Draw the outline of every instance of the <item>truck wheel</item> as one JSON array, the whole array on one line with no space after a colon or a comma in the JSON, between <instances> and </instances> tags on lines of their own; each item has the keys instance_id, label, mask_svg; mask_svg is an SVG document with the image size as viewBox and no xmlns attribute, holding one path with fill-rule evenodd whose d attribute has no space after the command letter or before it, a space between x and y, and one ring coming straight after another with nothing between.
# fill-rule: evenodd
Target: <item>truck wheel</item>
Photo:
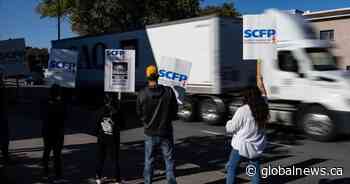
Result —
<instances>
[{"instance_id":1,"label":"truck wheel","mask_svg":"<svg viewBox=\"0 0 350 184\"><path fill-rule=\"evenodd\" d=\"M302 116L299 125L303 132L308 135L311 139L319 141L330 141L334 139L336 135L336 127L334 122L328 111L324 107L320 106L311 106L311 107L307 109L305 113Z\"/></svg>"},{"instance_id":2,"label":"truck wheel","mask_svg":"<svg viewBox=\"0 0 350 184\"><path fill-rule=\"evenodd\" d=\"M206 122L208 124L215 125L220 124L223 122L225 110L225 106L221 99L215 98L202 99L199 105L199 115L202 121Z\"/></svg>"},{"instance_id":3,"label":"truck wheel","mask_svg":"<svg viewBox=\"0 0 350 184\"><path fill-rule=\"evenodd\" d=\"M184 101L182 105L179 105L179 109L177 114L178 114L179 119L186 122L191 122L195 120L195 113L196 115L195 106L195 101L188 97L185 97Z\"/></svg>"}]
</instances>

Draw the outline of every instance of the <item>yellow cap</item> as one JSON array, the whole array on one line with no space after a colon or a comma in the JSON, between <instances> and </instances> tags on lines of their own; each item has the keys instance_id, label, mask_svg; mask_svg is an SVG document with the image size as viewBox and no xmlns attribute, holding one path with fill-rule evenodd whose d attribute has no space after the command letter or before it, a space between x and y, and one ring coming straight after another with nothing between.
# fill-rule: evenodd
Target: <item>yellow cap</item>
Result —
<instances>
[{"instance_id":1,"label":"yellow cap","mask_svg":"<svg viewBox=\"0 0 350 184\"><path fill-rule=\"evenodd\" d=\"M149 65L146 69L146 77L149 77L157 75L158 71L157 73L157 69L156 66L153 65Z\"/></svg>"}]
</instances>

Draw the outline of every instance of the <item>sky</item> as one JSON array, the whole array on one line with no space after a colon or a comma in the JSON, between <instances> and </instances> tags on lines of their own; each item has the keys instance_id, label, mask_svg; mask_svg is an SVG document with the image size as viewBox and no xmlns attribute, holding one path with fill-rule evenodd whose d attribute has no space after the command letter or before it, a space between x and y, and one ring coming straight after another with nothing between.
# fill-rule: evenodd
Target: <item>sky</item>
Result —
<instances>
[{"instance_id":1,"label":"sky","mask_svg":"<svg viewBox=\"0 0 350 184\"><path fill-rule=\"evenodd\" d=\"M41 18L39 14L35 12L35 8L39 1L40 0L0 0L0 40L3 40L11 38L25 38L26 42L26 46L45 48L50 48L51 40L57 39L57 19L51 18ZM296 9L314 11L350 7L350 0L233 0L236 8L241 14L251 14L260 13L269 8L275 8L283 10ZM62 23L61 32L61 38L65 38L72 37L77 35L71 31L69 21L65 19ZM204 0L204 5L213 4L220 4L226 1L224 0Z\"/></svg>"}]
</instances>

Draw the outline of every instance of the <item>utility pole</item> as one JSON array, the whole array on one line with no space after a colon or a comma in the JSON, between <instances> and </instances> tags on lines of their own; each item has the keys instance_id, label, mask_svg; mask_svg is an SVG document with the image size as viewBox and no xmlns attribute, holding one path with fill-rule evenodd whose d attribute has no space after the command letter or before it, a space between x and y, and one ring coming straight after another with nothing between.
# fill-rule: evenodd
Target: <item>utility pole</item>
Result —
<instances>
[{"instance_id":1,"label":"utility pole","mask_svg":"<svg viewBox=\"0 0 350 184\"><path fill-rule=\"evenodd\" d=\"M61 27L61 1L59 0L57 0L57 4L58 2L57 7L58 11L57 9L58 13L57 11L58 15L57 17L58 19L58 25L57 23L58 27L58 40L60 40L61 34L61 29L60 31Z\"/></svg>"}]
</instances>

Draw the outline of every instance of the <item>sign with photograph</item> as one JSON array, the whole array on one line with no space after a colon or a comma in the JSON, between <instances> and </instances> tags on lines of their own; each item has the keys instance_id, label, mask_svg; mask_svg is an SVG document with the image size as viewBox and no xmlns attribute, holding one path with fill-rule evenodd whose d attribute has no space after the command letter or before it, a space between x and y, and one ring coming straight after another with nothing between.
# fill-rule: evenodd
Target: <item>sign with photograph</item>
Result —
<instances>
[{"instance_id":1,"label":"sign with photograph","mask_svg":"<svg viewBox=\"0 0 350 184\"><path fill-rule=\"evenodd\" d=\"M78 52L66 49L51 49L49 61L48 66L48 73L47 77L49 82L49 84L57 84L63 87L71 88L75 88L75 83L77 71L78 53Z\"/></svg>"},{"instance_id":2,"label":"sign with photograph","mask_svg":"<svg viewBox=\"0 0 350 184\"><path fill-rule=\"evenodd\" d=\"M162 59L158 66L159 78L159 84L161 84L172 87L177 97L178 101L180 105L184 99L186 86L188 81L191 69L192 63L187 61L176 58L166 57L162 57Z\"/></svg>"},{"instance_id":3,"label":"sign with photograph","mask_svg":"<svg viewBox=\"0 0 350 184\"><path fill-rule=\"evenodd\" d=\"M135 92L135 50L109 49L105 51L105 87L105 91L110 92Z\"/></svg>"}]
</instances>

